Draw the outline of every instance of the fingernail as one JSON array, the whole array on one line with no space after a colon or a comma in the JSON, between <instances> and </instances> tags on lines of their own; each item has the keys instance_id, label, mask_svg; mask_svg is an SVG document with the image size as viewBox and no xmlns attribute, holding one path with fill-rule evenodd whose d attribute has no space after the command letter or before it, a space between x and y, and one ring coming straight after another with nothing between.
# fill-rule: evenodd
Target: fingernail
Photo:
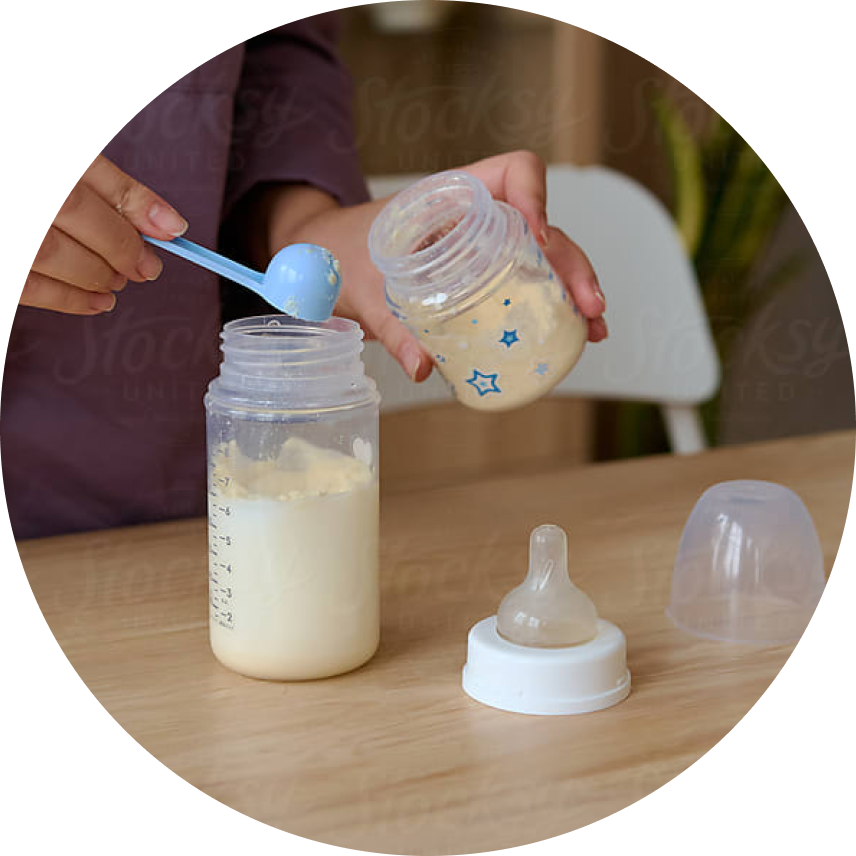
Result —
<instances>
[{"instance_id":1,"label":"fingernail","mask_svg":"<svg viewBox=\"0 0 856 856\"><path fill-rule=\"evenodd\" d=\"M548 231L546 227L542 227L539 234L540 242L543 247L546 247L549 241L549 236Z\"/></svg>"},{"instance_id":2,"label":"fingernail","mask_svg":"<svg viewBox=\"0 0 856 856\"><path fill-rule=\"evenodd\" d=\"M145 246L137 267L138 272L143 279L151 281L157 279L163 268L163 264L160 259L149 246Z\"/></svg>"},{"instance_id":3,"label":"fingernail","mask_svg":"<svg viewBox=\"0 0 856 856\"><path fill-rule=\"evenodd\" d=\"M173 237L181 236L188 229L188 223L171 207L161 203L154 203L149 211L149 220L158 228L166 232Z\"/></svg>"},{"instance_id":4,"label":"fingernail","mask_svg":"<svg viewBox=\"0 0 856 856\"><path fill-rule=\"evenodd\" d=\"M422 353L420 349L413 345L409 344L405 346L403 358L403 366L409 378L415 381L418 372L422 362Z\"/></svg>"},{"instance_id":5,"label":"fingernail","mask_svg":"<svg viewBox=\"0 0 856 856\"><path fill-rule=\"evenodd\" d=\"M91 309L97 312L108 312L112 310L116 303L116 296L112 293L94 293L90 296L89 303Z\"/></svg>"},{"instance_id":6,"label":"fingernail","mask_svg":"<svg viewBox=\"0 0 856 856\"><path fill-rule=\"evenodd\" d=\"M604 295L597 281L595 281L593 287L594 292L597 297L600 301L604 309L606 308L606 300Z\"/></svg>"}]
</instances>

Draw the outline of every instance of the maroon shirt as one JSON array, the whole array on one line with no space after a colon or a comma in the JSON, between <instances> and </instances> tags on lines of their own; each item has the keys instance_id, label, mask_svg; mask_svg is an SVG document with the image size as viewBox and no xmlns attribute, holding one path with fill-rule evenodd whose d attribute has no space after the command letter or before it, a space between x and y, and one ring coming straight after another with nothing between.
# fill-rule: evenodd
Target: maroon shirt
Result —
<instances>
[{"instance_id":1,"label":"maroon shirt","mask_svg":"<svg viewBox=\"0 0 856 856\"><path fill-rule=\"evenodd\" d=\"M128 284L112 313L84 318L19 306L13 325L3 382L0 430L4 486L16 539L202 514L205 509L205 441L203 395L219 364L218 336L221 324L221 298L218 277L164 253L164 272L155 283ZM236 202L259 182L305 182L329 192L348 205L367 197L355 154L350 112L351 84L336 52L337 19L327 14L282 27L229 50L184 77L148 105L110 143L103 152L121 168L171 202L190 222L187 238L216 248L220 227Z\"/></svg>"}]
</instances>

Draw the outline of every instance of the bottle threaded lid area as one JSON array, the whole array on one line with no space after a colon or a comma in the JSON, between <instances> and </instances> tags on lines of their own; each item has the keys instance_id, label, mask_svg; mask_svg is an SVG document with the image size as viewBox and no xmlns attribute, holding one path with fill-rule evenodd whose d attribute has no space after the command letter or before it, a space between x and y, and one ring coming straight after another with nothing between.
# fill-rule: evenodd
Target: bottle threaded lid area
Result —
<instances>
[{"instance_id":1,"label":"bottle threaded lid area","mask_svg":"<svg viewBox=\"0 0 856 856\"><path fill-rule=\"evenodd\" d=\"M492 200L490 194L480 180L462 171L447 171L424 178L395 195L385 206L372 225L368 240L370 255L375 265L386 275L417 271L431 265L455 250L461 241L471 241L473 228L477 228Z\"/></svg>"},{"instance_id":2,"label":"bottle threaded lid area","mask_svg":"<svg viewBox=\"0 0 856 856\"><path fill-rule=\"evenodd\" d=\"M275 364L279 366L290 365L294 366L333 361L351 355L356 357L362 350L363 331L355 321L336 317L323 322L314 322L299 320L283 315L268 315L235 320L226 324L221 333L221 348L225 361L251 365Z\"/></svg>"},{"instance_id":3,"label":"bottle threaded lid area","mask_svg":"<svg viewBox=\"0 0 856 856\"><path fill-rule=\"evenodd\" d=\"M389 200L372 225L369 236L369 250L373 262L384 276L388 304L396 316L405 320L417 316L454 314L471 301L494 275L507 267L516 250L515 241L509 241L509 217L501 203L494 200L488 189L478 178L462 171L448 171L427 177L405 189Z\"/></svg>"},{"instance_id":4,"label":"bottle threaded lid area","mask_svg":"<svg viewBox=\"0 0 856 856\"><path fill-rule=\"evenodd\" d=\"M366 374L360 355L363 348L363 331L355 321L336 317L323 322L309 322L282 315L269 315L236 320L225 325L221 334L223 358L219 375L209 386L209 400L223 407L300 411L351 407L379 400L375 384Z\"/></svg>"}]
</instances>

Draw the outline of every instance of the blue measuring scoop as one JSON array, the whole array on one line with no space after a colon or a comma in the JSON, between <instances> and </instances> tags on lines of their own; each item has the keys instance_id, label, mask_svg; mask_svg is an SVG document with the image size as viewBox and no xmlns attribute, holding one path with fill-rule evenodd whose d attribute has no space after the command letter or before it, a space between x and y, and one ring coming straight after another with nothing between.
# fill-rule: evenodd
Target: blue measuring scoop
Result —
<instances>
[{"instance_id":1,"label":"blue measuring scoop","mask_svg":"<svg viewBox=\"0 0 856 856\"><path fill-rule=\"evenodd\" d=\"M144 240L151 244L227 278L253 291L282 313L300 319L319 322L330 318L341 289L341 278L339 263L329 250L312 244L300 243L286 246L273 257L263 274L181 237L166 241L143 235Z\"/></svg>"}]
</instances>

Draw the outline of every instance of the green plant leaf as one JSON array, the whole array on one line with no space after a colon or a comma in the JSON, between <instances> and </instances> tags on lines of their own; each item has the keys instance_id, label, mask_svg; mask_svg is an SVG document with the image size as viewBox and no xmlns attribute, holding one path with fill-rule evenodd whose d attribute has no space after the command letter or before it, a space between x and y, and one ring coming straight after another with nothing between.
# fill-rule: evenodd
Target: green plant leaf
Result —
<instances>
[{"instance_id":1,"label":"green plant leaf","mask_svg":"<svg viewBox=\"0 0 856 856\"><path fill-rule=\"evenodd\" d=\"M751 268L777 225L788 202L786 194L770 171L764 166L764 180L756 190L750 219L734 244L731 251L735 263L744 268Z\"/></svg>"},{"instance_id":2,"label":"green plant leaf","mask_svg":"<svg viewBox=\"0 0 856 856\"><path fill-rule=\"evenodd\" d=\"M712 128L716 139L708 144L711 148L710 159L703 163L707 183L705 188L708 201L702 234L693 258L703 291L708 287L707 277L708 267L706 260L708 256L708 249L714 240L720 219L720 211L725 193L737 166L739 158L744 146L744 141L728 123L722 120Z\"/></svg>"},{"instance_id":3,"label":"green plant leaf","mask_svg":"<svg viewBox=\"0 0 856 856\"><path fill-rule=\"evenodd\" d=\"M668 99L660 97L653 101L652 106L661 130L671 168L674 200L673 205L673 215L686 250L691 257L698 245L702 230L705 212L704 176L702 171L699 147L683 117L674 105Z\"/></svg>"},{"instance_id":4,"label":"green plant leaf","mask_svg":"<svg viewBox=\"0 0 856 856\"><path fill-rule=\"evenodd\" d=\"M732 170L723 186L715 217L710 226L706 242L696 259L697 264L700 270L727 266L732 277L736 278L744 273L741 259L735 253L735 246L743 238L754 219L757 196L769 175L769 171L751 147L741 139L741 144Z\"/></svg>"},{"instance_id":5,"label":"green plant leaf","mask_svg":"<svg viewBox=\"0 0 856 856\"><path fill-rule=\"evenodd\" d=\"M753 285L752 272L767 247L789 200L768 168L749 145L722 117L715 116L704 134L696 141L678 109L663 96L652 102L652 109L662 134L672 174L675 216L684 244L693 260L715 341L724 366L728 367L728 356L745 322L793 282L806 261L799 253L789 257ZM651 450L650 426L656 423L641 405L623 404L616 427L619 448L627 452ZM702 417L710 442L715 445L720 435L720 394L701 406Z\"/></svg>"},{"instance_id":6,"label":"green plant leaf","mask_svg":"<svg viewBox=\"0 0 856 856\"><path fill-rule=\"evenodd\" d=\"M738 136L732 127L720 116L714 113L710 125L706 130L700 141L700 149L702 162L701 166L705 177L706 189L717 188L723 184L725 171L728 165L729 150L732 143Z\"/></svg>"}]
</instances>

